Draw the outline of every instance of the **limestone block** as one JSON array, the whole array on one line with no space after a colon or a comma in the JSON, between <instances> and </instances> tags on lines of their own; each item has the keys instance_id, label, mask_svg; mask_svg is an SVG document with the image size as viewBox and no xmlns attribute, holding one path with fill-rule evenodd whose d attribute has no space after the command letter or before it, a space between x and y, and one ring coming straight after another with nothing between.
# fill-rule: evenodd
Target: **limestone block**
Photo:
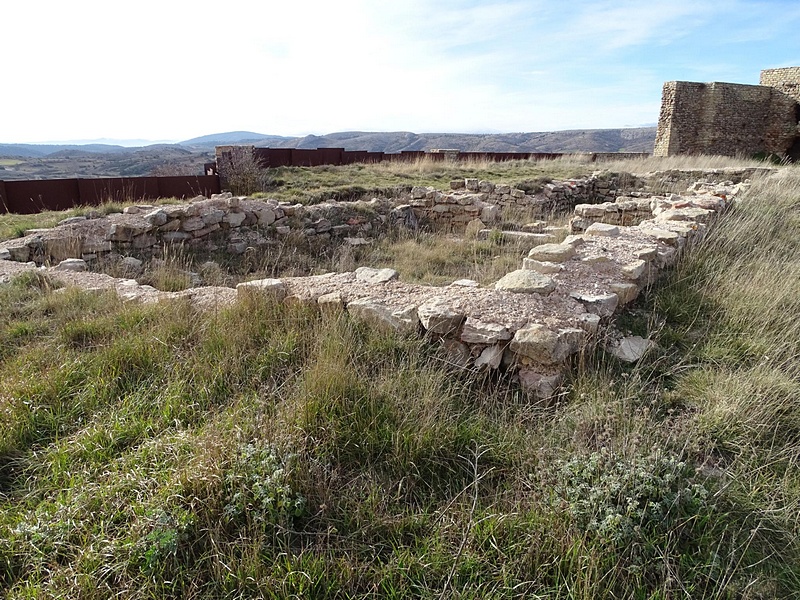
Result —
<instances>
[{"instance_id":1,"label":"limestone block","mask_svg":"<svg viewBox=\"0 0 800 600\"><path fill-rule=\"evenodd\" d=\"M526 357L537 363L544 365L552 365L564 362L568 356L578 351L586 333L581 329L567 329L556 332L541 324L533 324L517 331L510 345L511 350L521 356Z\"/></svg>"},{"instance_id":2,"label":"limestone block","mask_svg":"<svg viewBox=\"0 0 800 600\"><path fill-rule=\"evenodd\" d=\"M524 268L509 273L495 283L495 289L520 293L535 293L545 295L549 294L555 289L556 285L555 281L551 278L532 270L524 269Z\"/></svg>"},{"instance_id":3,"label":"limestone block","mask_svg":"<svg viewBox=\"0 0 800 600\"><path fill-rule=\"evenodd\" d=\"M246 214L243 212L228 212L223 218L223 223L227 224L232 228L240 227L246 218Z\"/></svg>"},{"instance_id":4,"label":"limestone block","mask_svg":"<svg viewBox=\"0 0 800 600\"><path fill-rule=\"evenodd\" d=\"M157 209L148 213L144 216L145 220L155 227L164 225L169 220L169 216L163 209Z\"/></svg>"},{"instance_id":5,"label":"limestone block","mask_svg":"<svg viewBox=\"0 0 800 600\"><path fill-rule=\"evenodd\" d=\"M677 241L680 237L678 233L667 230L655 228L640 228L640 231L644 234L653 237L658 241L660 241L670 245L677 245Z\"/></svg>"},{"instance_id":6,"label":"limestone block","mask_svg":"<svg viewBox=\"0 0 800 600\"><path fill-rule=\"evenodd\" d=\"M517 244L522 249L527 251L534 247L549 243L553 243L556 238L552 234L542 233L536 233L520 231L501 231L501 235L504 241Z\"/></svg>"},{"instance_id":7,"label":"limestone block","mask_svg":"<svg viewBox=\"0 0 800 600\"><path fill-rule=\"evenodd\" d=\"M54 267L54 270L61 271L83 272L88 270L88 266L86 262L82 259L76 258L68 258L61 261L58 265Z\"/></svg>"},{"instance_id":8,"label":"limestone block","mask_svg":"<svg viewBox=\"0 0 800 600\"><path fill-rule=\"evenodd\" d=\"M355 272L357 281L372 284L380 284L397 279L399 275L397 271L388 268L378 269L367 267L358 267Z\"/></svg>"},{"instance_id":9,"label":"limestone block","mask_svg":"<svg viewBox=\"0 0 800 600\"><path fill-rule=\"evenodd\" d=\"M161 232L176 231L180 230L181 226L181 220L177 218L165 222L166 223L158 227L158 231Z\"/></svg>"},{"instance_id":10,"label":"limestone block","mask_svg":"<svg viewBox=\"0 0 800 600\"><path fill-rule=\"evenodd\" d=\"M284 300L287 294L286 287L280 279L268 278L267 279L255 280L241 283L236 286L237 292L237 297L240 299L250 294L261 294L273 297L279 302Z\"/></svg>"},{"instance_id":11,"label":"limestone block","mask_svg":"<svg viewBox=\"0 0 800 600\"><path fill-rule=\"evenodd\" d=\"M442 298L437 298L418 307L418 317L424 328L429 332L445 336L456 334L465 318L465 314L455 311L449 307Z\"/></svg>"},{"instance_id":12,"label":"limestone block","mask_svg":"<svg viewBox=\"0 0 800 600\"><path fill-rule=\"evenodd\" d=\"M157 237L149 234L143 234L135 237L132 243L133 247L137 249L141 249L148 248L158 243Z\"/></svg>"},{"instance_id":13,"label":"limestone block","mask_svg":"<svg viewBox=\"0 0 800 600\"><path fill-rule=\"evenodd\" d=\"M598 315L586 312L580 315L578 319L580 328L592 335L596 334L598 332L601 319Z\"/></svg>"},{"instance_id":14,"label":"limestone block","mask_svg":"<svg viewBox=\"0 0 800 600\"><path fill-rule=\"evenodd\" d=\"M464 189L465 187L465 183L463 179L458 179L460 180L454 180L450 181L450 188L451 190L455 190Z\"/></svg>"},{"instance_id":15,"label":"limestone block","mask_svg":"<svg viewBox=\"0 0 800 600\"><path fill-rule=\"evenodd\" d=\"M638 336L624 337L617 345L609 349L611 353L622 361L630 363L636 362L642 358L646 352L656 345L650 340L644 339Z\"/></svg>"},{"instance_id":16,"label":"limestone block","mask_svg":"<svg viewBox=\"0 0 800 600\"><path fill-rule=\"evenodd\" d=\"M564 262L575 256L575 250L573 246L565 243L559 244L548 243L532 248L528 254L528 258L540 261L549 262Z\"/></svg>"},{"instance_id":17,"label":"limestone block","mask_svg":"<svg viewBox=\"0 0 800 600\"><path fill-rule=\"evenodd\" d=\"M258 224L264 226L270 225L274 223L276 219L276 214L274 210L268 206L264 206L253 211L257 215Z\"/></svg>"},{"instance_id":18,"label":"limestone block","mask_svg":"<svg viewBox=\"0 0 800 600\"><path fill-rule=\"evenodd\" d=\"M73 216L75 217L70 217L62 220L57 223L57 226L63 226L70 225L82 222L87 220L87 216Z\"/></svg>"},{"instance_id":19,"label":"limestone block","mask_svg":"<svg viewBox=\"0 0 800 600\"><path fill-rule=\"evenodd\" d=\"M585 243L585 240L582 235L568 235L562 243L572 246L573 248L577 248Z\"/></svg>"},{"instance_id":20,"label":"limestone block","mask_svg":"<svg viewBox=\"0 0 800 600\"><path fill-rule=\"evenodd\" d=\"M11 254L8 249L2 248L0 248L0 260L11 260Z\"/></svg>"},{"instance_id":21,"label":"limestone block","mask_svg":"<svg viewBox=\"0 0 800 600\"><path fill-rule=\"evenodd\" d=\"M630 283L611 283L610 286L611 291L619 297L619 304L624 305L629 303L638 298L639 288L636 284Z\"/></svg>"},{"instance_id":22,"label":"limestone block","mask_svg":"<svg viewBox=\"0 0 800 600\"><path fill-rule=\"evenodd\" d=\"M497 369L500 365L503 357L504 349L501 345L493 345L485 348L483 350L474 363L476 368L480 369L486 367L490 369Z\"/></svg>"},{"instance_id":23,"label":"limestone block","mask_svg":"<svg viewBox=\"0 0 800 600\"><path fill-rule=\"evenodd\" d=\"M622 275L629 279L636 280L644 273L647 264L644 260L638 259L621 266Z\"/></svg>"},{"instance_id":24,"label":"limestone block","mask_svg":"<svg viewBox=\"0 0 800 600\"><path fill-rule=\"evenodd\" d=\"M460 279L451 283L450 286L465 287L469 287L476 288L480 286L479 282L469 279Z\"/></svg>"},{"instance_id":25,"label":"limestone block","mask_svg":"<svg viewBox=\"0 0 800 600\"><path fill-rule=\"evenodd\" d=\"M445 339L441 342L445 352L447 363L458 368L464 368L468 366L472 359L470 351L467 345L452 339Z\"/></svg>"},{"instance_id":26,"label":"limestone block","mask_svg":"<svg viewBox=\"0 0 800 600\"><path fill-rule=\"evenodd\" d=\"M342 295L337 292L332 292L334 293L325 294L318 297L317 300L318 305L321 311L326 314L333 314L338 313L344 310L344 303Z\"/></svg>"},{"instance_id":27,"label":"limestone block","mask_svg":"<svg viewBox=\"0 0 800 600\"><path fill-rule=\"evenodd\" d=\"M509 185L503 184L497 184L494 189L494 193L501 196L506 194L510 194L511 189Z\"/></svg>"},{"instance_id":28,"label":"limestone block","mask_svg":"<svg viewBox=\"0 0 800 600\"><path fill-rule=\"evenodd\" d=\"M523 190L517 189L511 189L510 194L512 198L517 199L522 199L525 197L525 193Z\"/></svg>"},{"instance_id":29,"label":"limestone block","mask_svg":"<svg viewBox=\"0 0 800 600\"><path fill-rule=\"evenodd\" d=\"M541 274L546 275L557 273L564 270L563 264L545 261L540 261L526 257L523 260L523 269L531 270Z\"/></svg>"},{"instance_id":30,"label":"limestone block","mask_svg":"<svg viewBox=\"0 0 800 600\"><path fill-rule=\"evenodd\" d=\"M489 182L490 181L480 180L478 186L479 191L483 193L492 193L495 187L493 183Z\"/></svg>"},{"instance_id":31,"label":"limestone block","mask_svg":"<svg viewBox=\"0 0 800 600\"><path fill-rule=\"evenodd\" d=\"M201 229L196 230L192 231L192 237L197 238L204 237L222 228L219 223L213 223Z\"/></svg>"},{"instance_id":32,"label":"limestone block","mask_svg":"<svg viewBox=\"0 0 800 600\"><path fill-rule=\"evenodd\" d=\"M120 261L120 265L124 271L132 273L138 273L142 271L143 267L143 261L131 256L127 256Z\"/></svg>"},{"instance_id":33,"label":"limestone block","mask_svg":"<svg viewBox=\"0 0 800 600\"><path fill-rule=\"evenodd\" d=\"M141 225L117 223L113 223L110 228L107 238L113 241L122 242L130 242L137 236L145 233L151 230L153 226L141 224Z\"/></svg>"},{"instance_id":34,"label":"limestone block","mask_svg":"<svg viewBox=\"0 0 800 600\"><path fill-rule=\"evenodd\" d=\"M380 328L393 330L403 333L416 333L419 325L416 306L397 307L389 306L378 300L366 298L349 301L346 307L349 314Z\"/></svg>"},{"instance_id":35,"label":"limestone block","mask_svg":"<svg viewBox=\"0 0 800 600\"><path fill-rule=\"evenodd\" d=\"M575 215L585 218L602 218L605 214L605 203L596 205L588 204L580 204L576 205L574 211Z\"/></svg>"},{"instance_id":36,"label":"limestone block","mask_svg":"<svg viewBox=\"0 0 800 600\"><path fill-rule=\"evenodd\" d=\"M30 248L26 245L16 245L14 246L7 246L6 250L8 251L10 256L10 260L17 262L29 262L31 254Z\"/></svg>"},{"instance_id":37,"label":"limestone block","mask_svg":"<svg viewBox=\"0 0 800 600\"><path fill-rule=\"evenodd\" d=\"M162 209L167 215L171 219L179 219L187 217L185 207L180 205L173 205L171 206L166 206Z\"/></svg>"},{"instance_id":38,"label":"limestone block","mask_svg":"<svg viewBox=\"0 0 800 600\"><path fill-rule=\"evenodd\" d=\"M203 229L206 225L202 218L196 217L189 217L183 221L182 226L182 230L186 232L192 232L198 230Z\"/></svg>"},{"instance_id":39,"label":"limestone block","mask_svg":"<svg viewBox=\"0 0 800 600\"><path fill-rule=\"evenodd\" d=\"M205 226L208 226L221 223L225 215L225 212L221 210L214 210L204 214L200 217Z\"/></svg>"},{"instance_id":40,"label":"limestone block","mask_svg":"<svg viewBox=\"0 0 800 600\"><path fill-rule=\"evenodd\" d=\"M541 400L546 400L553 397L557 392L561 384L562 376L558 374L545 375L526 369L521 369L518 374L519 379L522 389L535 398Z\"/></svg>"},{"instance_id":41,"label":"limestone block","mask_svg":"<svg viewBox=\"0 0 800 600\"><path fill-rule=\"evenodd\" d=\"M410 194L412 199L421 199L425 198L428 192L432 189L427 187L421 186L413 186Z\"/></svg>"},{"instance_id":42,"label":"limestone block","mask_svg":"<svg viewBox=\"0 0 800 600\"><path fill-rule=\"evenodd\" d=\"M585 235L605 237L615 237L620 235L620 231L618 226L598 222L589 226L585 231Z\"/></svg>"},{"instance_id":43,"label":"limestone block","mask_svg":"<svg viewBox=\"0 0 800 600\"><path fill-rule=\"evenodd\" d=\"M467 343L474 344L495 344L509 340L513 337L506 326L498 323L486 322L469 316L464 323L461 334L461 340Z\"/></svg>"},{"instance_id":44,"label":"limestone block","mask_svg":"<svg viewBox=\"0 0 800 600\"><path fill-rule=\"evenodd\" d=\"M651 261L656 259L658 252L658 248L655 246L634 251L634 256L642 260L647 261Z\"/></svg>"},{"instance_id":45,"label":"limestone block","mask_svg":"<svg viewBox=\"0 0 800 600\"><path fill-rule=\"evenodd\" d=\"M465 187L467 190L476 192L479 191L479 180L476 178L465 178Z\"/></svg>"},{"instance_id":46,"label":"limestone block","mask_svg":"<svg viewBox=\"0 0 800 600\"><path fill-rule=\"evenodd\" d=\"M601 317L607 317L612 315L616 309L619 302L619 298L616 293L606 294L589 294L573 292L570 296L582 303L588 312L595 314Z\"/></svg>"}]
</instances>

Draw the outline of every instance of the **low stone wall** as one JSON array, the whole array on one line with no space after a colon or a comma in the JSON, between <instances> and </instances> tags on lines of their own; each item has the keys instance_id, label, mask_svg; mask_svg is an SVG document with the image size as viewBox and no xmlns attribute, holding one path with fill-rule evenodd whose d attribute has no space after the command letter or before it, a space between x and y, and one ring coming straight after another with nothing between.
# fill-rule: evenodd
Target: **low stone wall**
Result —
<instances>
[{"instance_id":1,"label":"low stone wall","mask_svg":"<svg viewBox=\"0 0 800 600\"><path fill-rule=\"evenodd\" d=\"M600 328L673 263L690 240L702 235L712 221L747 184L718 185L701 180L681 195L651 196L576 207L577 219L595 219L590 223L574 221L576 233L560 243L541 243L530 249L519 267L486 289L467 279L442 288L402 283L391 269L358 268L354 273L252 281L232 288L198 288L175 293L162 292L134 281L88 272L85 260L116 247L139 252L154 249L159 243L212 244L223 241L234 254L248 246L248 235L289 235L293 230L308 240L361 239L381 226L406 225L416 217L411 206L392 207L391 202L331 203L310 207L223 196L182 205L132 208L126 214L94 219L71 219L55 229L36 232L21 239L0 243L0 282L16 273L39 268L31 259L56 256L67 259L46 271L71 284L98 289L111 288L124 300L151 301L183 297L203 306L215 306L249 294L268 294L280 301L313 303L323 312L344 311L377 327L426 336L442 346L451 364L470 370L508 370L534 397L547 398L556 393L564 370L574 357L602 338L610 351L626 361L637 361L653 344L649 340L622 337L607 329L599 336ZM645 218L649 206L650 215L635 226L605 222L626 214ZM463 194L502 194L495 185L494 192L464 189ZM598 213L590 218L587 206Z\"/></svg>"},{"instance_id":2,"label":"low stone wall","mask_svg":"<svg viewBox=\"0 0 800 600\"><path fill-rule=\"evenodd\" d=\"M471 220L480 219L485 225L494 225L501 221L503 208L523 208L529 210L532 216L541 218L570 212L576 204L601 202L615 197L618 185L616 176L600 176L594 175L589 178L543 183L541 191L531 194L504 184L495 184L486 180L470 179L452 181L449 192L439 191L432 187L417 186L412 189L407 200L419 222L436 229L445 229L458 232L463 230Z\"/></svg>"},{"instance_id":3,"label":"low stone wall","mask_svg":"<svg viewBox=\"0 0 800 600\"><path fill-rule=\"evenodd\" d=\"M585 231L597 222L612 225L635 226L652 219L660 223L671 221L689 221L693 223L703 225L709 222L711 216L725 210L733 199L750 185L748 179L736 184L729 180L721 183L710 183L706 181L699 181L693 184L682 194L654 195L639 193L634 196L620 196L613 202L606 202L598 204L580 204L575 207L574 216L570 222L571 233L580 233Z\"/></svg>"}]
</instances>

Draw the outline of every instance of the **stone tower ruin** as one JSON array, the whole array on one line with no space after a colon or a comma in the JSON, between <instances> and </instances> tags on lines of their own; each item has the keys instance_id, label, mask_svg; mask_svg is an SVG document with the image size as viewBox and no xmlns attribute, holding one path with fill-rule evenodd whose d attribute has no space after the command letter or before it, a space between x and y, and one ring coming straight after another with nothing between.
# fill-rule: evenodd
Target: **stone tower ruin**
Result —
<instances>
[{"instance_id":1,"label":"stone tower ruin","mask_svg":"<svg viewBox=\"0 0 800 600\"><path fill-rule=\"evenodd\" d=\"M770 155L788 156L796 160L800 159L800 67L762 70L759 85L747 85L715 82L701 83L678 81L666 82L663 88L661 108L654 151L654 156L667 156L683 154L712 154L734 156Z\"/></svg>"}]
</instances>

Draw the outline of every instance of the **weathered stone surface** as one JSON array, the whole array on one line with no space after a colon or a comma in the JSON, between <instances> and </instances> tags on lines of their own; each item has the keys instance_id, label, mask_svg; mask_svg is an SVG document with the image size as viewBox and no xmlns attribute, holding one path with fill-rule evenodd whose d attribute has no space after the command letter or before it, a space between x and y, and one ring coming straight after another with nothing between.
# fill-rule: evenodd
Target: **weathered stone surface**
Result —
<instances>
[{"instance_id":1,"label":"weathered stone surface","mask_svg":"<svg viewBox=\"0 0 800 600\"><path fill-rule=\"evenodd\" d=\"M0 260L11 260L11 254L8 249L4 248L0 249Z\"/></svg>"},{"instance_id":2,"label":"weathered stone surface","mask_svg":"<svg viewBox=\"0 0 800 600\"><path fill-rule=\"evenodd\" d=\"M233 228L240 227L246 218L246 214L243 212L228 212L223 218L223 222Z\"/></svg>"},{"instance_id":3,"label":"weathered stone surface","mask_svg":"<svg viewBox=\"0 0 800 600\"><path fill-rule=\"evenodd\" d=\"M379 301L369 298L364 298L348 302L346 307L348 312L353 316L361 319L378 327L391 329L403 333L413 333L417 332L419 324L417 313L417 307L411 305L406 307L400 308L389 306Z\"/></svg>"},{"instance_id":4,"label":"weathered stone surface","mask_svg":"<svg viewBox=\"0 0 800 600\"><path fill-rule=\"evenodd\" d=\"M62 220L58 222L57 226L62 226L69 225L82 222L88 219L84 216L73 216L75 217L70 217Z\"/></svg>"},{"instance_id":5,"label":"weathered stone surface","mask_svg":"<svg viewBox=\"0 0 800 600\"><path fill-rule=\"evenodd\" d=\"M460 279L455 281L450 284L451 286L466 287L471 287L476 288L480 286L479 282L469 279Z\"/></svg>"},{"instance_id":6,"label":"weathered stone surface","mask_svg":"<svg viewBox=\"0 0 800 600\"><path fill-rule=\"evenodd\" d=\"M205 227L212 225L221 223L225 215L225 212L221 210L214 210L205 213L200 217ZM185 224L184 227L185 230Z\"/></svg>"},{"instance_id":7,"label":"weathered stone surface","mask_svg":"<svg viewBox=\"0 0 800 600\"><path fill-rule=\"evenodd\" d=\"M638 258L645 261L651 261L657 258L657 247L653 247L651 248L647 248L634 251L634 255Z\"/></svg>"},{"instance_id":8,"label":"weathered stone surface","mask_svg":"<svg viewBox=\"0 0 800 600\"><path fill-rule=\"evenodd\" d=\"M120 261L120 265L123 270L133 273L139 273L143 268L143 261L131 256L126 256Z\"/></svg>"},{"instance_id":9,"label":"weathered stone surface","mask_svg":"<svg viewBox=\"0 0 800 600\"><path fill-rule=\"evenodd\" d=\"M579 325L583 330L592 335L596 334L598 332L601 320L599 316L595 314L586 312L580 315L579 318Z\"/></svg>"},{"instance_id":10,"label":"weathered stone surface","mask_svg":"<svg viewBox=\"0 0 800 600\"><path fill-rule=\"evenodd\" d=\"M458 330L465 319L465 315L450 308L442 298L436 298L418 307L418 317L424 328L429 332L445 336L457 334Z\"/></svg>"},{"instance_id":11,"label":"weathered stone surface","mask_svg":"<svg viewBox=\"0 0 800 600\"><path fill-rule=\"evenodd\" d=\"M157 209L152 211L144 216L144 219L154 226L161 226L167 223L169 217L165 211L161 209Z\"/></svg>"},{"instance_id":12,"label":"weathered stone surface","mask_svg":"<svg viewBox=\"0 0 800 600\"><path fill-rule=\"evenodd\" d=\"M591 225L585 230L584 234L587 235L607 237L615 237L620 235L619 227L603 223L598 222Z\"/></svg>"},{"instance_id":13,"label":"weathered stone surface","mask_svg":"<svg viewBox=\"0 0 800 600\"><path fill-rule=\"evenodd\" d=\"M677 241L680 236L676 232L655 228L640 228L640 231L646 235L652 236L657 240L672 245L677 244Z\"/></svg>"},{"instance_id":14,"label":"weathered stone surface","mask_svg":"<svg viewBox=\"0 0 800 600\"><path fill-rule=\"evenodd\" d=\"M546 295L552 292L556 287L555 281L551 278L534 271L526 269L519 269L506 275L496 282L495 289L509 291L517 293L534 293Z\"/></svg>"},{"instance_id":15,"label":"weathered stone surface","mask_svg":"<svg viewBox=\"0 0 800 600\"><path fill-rule=\"evenodd\" d=\"M237 292L237 296L240 298L247 296L249 294L264 294L274 297L277 301L282 301L287 295L286 287L280 279L269 278L241 283L236 286Z\"/></svg>"},{"instance_id":16,"label":"weathered stone surface","mask_svg":"<svg viewBox=\"0 0 800 600\"><path fill-rule=\"evenodd\" d=\"M545 375L526 369L521 369L518 374L521 387L528 393L535 398L541 400L546 400L553 397L557 393L562 381L562 376L558 374Z\"/></svg>"},{"instance_id":17,"label":"weathered stone surface","mask_svg":"<svg viewBox=\"0 0 800 600\"><path fill-rule=\"evenodd\" d=\"M523 259L523 269L531 270L544 275L554 274L564 270L564 265L557 263L544 261L540 261L527 257Z\"/></svg>"},{"instance_id":18,"label":"weathered stone surface","mask_svg":"<svg viewBox=\"0 0 800 600\"><path fill-rule=\"evenodd\" d=\"M82 272L88 270L88 265L84 260L76 258L69 258L61 261L54 269L60 271L65 271Z\"/></svg>"},{"instance_id":19,"label":"weathered stone surface","mask_svg":"<svg viewBox=\"0 0 800 600\"><path fill-rule=\"evenodd\" d=\"M528 358L542 365L552 365L564 362L570 354L577 352L585 334L582 329L567 329L556 332L541 324L532 324L517 331L510 345L511 350L517 354Z\"/></svg>"},{"instance_id":20,"label":"weathered stone surface","mask_svg":"<svg viewBox=\"0 0 800 600\"><path fill-rule=\"evenodd\" d=\"M182 225L182 229L186 232L190 232L203 229L206 225L203 219L199 217L191 217L183 221Z\"/></svg>"},{"instance_id":21,"label":"weathered stone surface","mask_svg":"<svg viewBox=\"0 0 800 600\"><path fill-rule=\"evenodd\" d=\"M153 227L149 225L137 225L118 223L113 223L110 228L108 239L120 242L130 242L137 236L147 232Z\"/></svg>"},{"instance_id":22,"label":"weathered stone surface","mask_svg":"<svg viewBox=\"0 0 800 600\"><path fill-rule=\"evenodd\" d=\"M475 367L479 369L486 367L490 369L497 369L500 365L503 357L504 349L501 345L493 345L485 348L475 361Z\"/></svg>"},{"instance_id":23,"label":"weathered stone surface","mask_svg":"<svg viewBox=\"0 0 800 600\"><path fill-rule=\"evenodd\" d=\"M622 265L621 270L622 274L626 277L634 280L639 279L644 272L648 264L644 260L638 259L629 263Z\"/></svg>"},{"instance_id":24,"label":"weathered stone surface","mask_svg":"<svg viewBox=\"0 0 800 600\"><path fill-rule=\"evenodd\" d=\"M619 302L619 298L615 293L607 294L589 294L573 292L571 296L582 303L588 312L595 314L601 317L607 317L613 314L616 309Z\"/></svg>"},{"instance_id":25,"label":"weathered stone surface","mask_svg":"<svg viewBox=\"0 0 800 600\"><path fill-rule=\"evenodd\" d=\"M27 245L21 244L22 245L7 246L6 249L9 254L9 260L17 262L29 262L31 253L30 249Z\"/></svg>"},{"instance_id":26,"label":"weathered stone surface","mask_svg":"<svg viewBox=\"0 0 800 600\"><path fill-rule=\"evenodd\" d=\"M636 284L630 283L611 283L609 287L613 293L617 295L619 299L619 304L624 305L630 303L638 297L639 292L639 288Z\"/></svg>"},{"instance_id":27,"label":"weathered stone surface","mask_svg":"<svg viewBox=\"0 0 800 600\"><path fill-rule=\"evenodd\" d=\"M461 340L467 343L478 344L493 344L510 340L513 336L506 326L502 324L482 321L469 316L464 323L461 335Z\"/></svg>"},{"instance_id":28,"label":"weathered stone surface","mask_svg":"<svg viewBox=\"0 0 800 600\"><path fill-rule=\"evenodd\" d=\"M317 298L317 302L320 309L323 313L329 314L343 311L345 305L341 294L337 292L322 295Z\"/></svg>"},{"instance_id":29,"label":"weathered stone surface","mask_svg":"<svg viewBox=\"0 0 800 600\"><path fill-rule=\"evenodd\" d=\"M563 244L545 244L532 248L528 254L528 258L543 262L554 262L558 263L567 261L575 255L575 248L569 244L561 243Z\"/></svg>"},{"instance_id":30,"label":"weathered stone surface","mask_svg":"<svg viewBox=\"0 0 800 600\"><path fill-rule=\"evenodd\" d=\"M625 362L633 363L641 359L648 350L656 345L651 340L645 339L639 336L624 337L618 344L614 346L609 350L614 356Z\"/></svg>"},{"instance_id":31,"label":"weathered stone surface","mask_svg":"<svg viewBox=\"0 0 800 600\"><path fill-rule=\"evenodd\" d=\"M398 278L398 272L388 268L378 269L367 267L360 267L355 270L357 280L366 283L375 284L379 284L388 282Z\"/></svg>"},{"instance_id":32,"label":"weathered stone surface","mask_svg":"<svg viewBox=\"0 0 800 600\"><path fill-rule=\"evenodd\" d=\"M454 339L447 338L442 341L447 363L458 368L467 368L472 360L471 352L468 346Z\"/></svg>"}]
</instances>

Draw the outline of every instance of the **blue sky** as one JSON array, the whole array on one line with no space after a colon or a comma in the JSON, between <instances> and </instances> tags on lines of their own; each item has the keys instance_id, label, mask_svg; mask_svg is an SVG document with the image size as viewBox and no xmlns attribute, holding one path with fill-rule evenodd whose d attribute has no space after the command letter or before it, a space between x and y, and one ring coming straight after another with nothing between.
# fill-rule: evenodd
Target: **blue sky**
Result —
<instances>
[{"instance_id":1,"label":"blue sky","mask_svg":"<svg viewBox=\"0 0 800 600\"><path fill-rule=\"evenodd\" d=\"M800 65L800 3L796 0L545 1L407 0L384 2L361 0L267 0L183 1L34 0L3 6L0 45L6 89L0 96L0 143L121 138L180 140L214 132L245 130L284 135L321 134L345 130L439 132L519 132L636 126L656 123L664 80L717 81L757 84L760 69Z\"/></svg>"}]
</instances>

